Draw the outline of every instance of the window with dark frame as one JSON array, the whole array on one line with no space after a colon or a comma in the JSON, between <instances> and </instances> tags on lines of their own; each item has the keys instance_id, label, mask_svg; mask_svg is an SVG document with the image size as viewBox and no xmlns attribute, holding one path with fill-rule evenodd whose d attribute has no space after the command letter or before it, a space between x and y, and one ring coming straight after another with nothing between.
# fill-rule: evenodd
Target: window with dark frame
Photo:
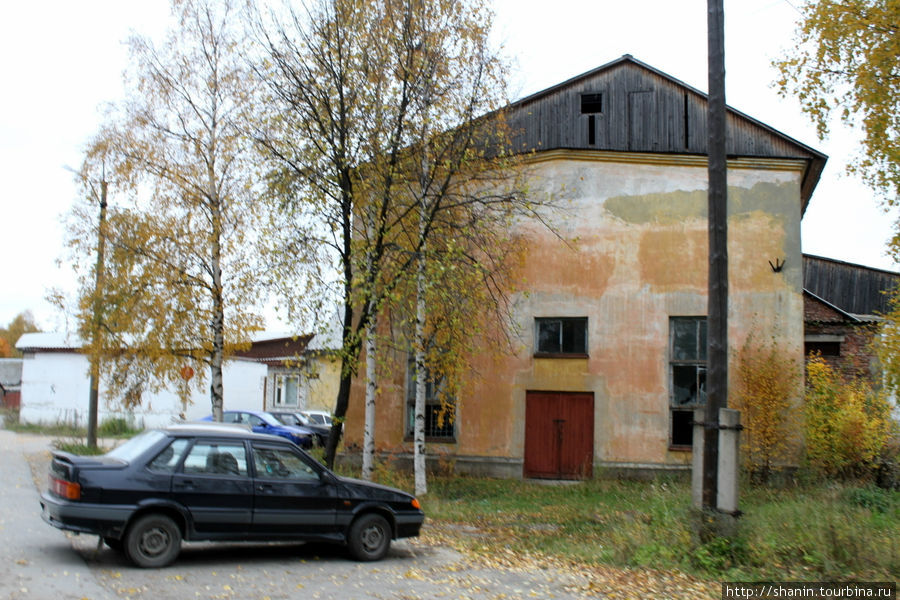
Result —
<instances>
[{"instance_id":1,"label":"window with dark frame","mask_svg":"<svg viewBox=\"0 0 900 600\"><path fill-rule=\"evenodd\" d=\"M805 341L805 354L808 355L817 353L823 356L841 356L841 343L837 341Z\"/></svg>"},{"instance_id":2,"label":"window with dark frame","mask_svg":"<svg viewBox=\"0 0 900 600\"><path fill-rule=\"evenodd\" d=\"M441 385L440 381L434 382L426 370L425 413L425 438L449 442L455 441L455 402L451 399L440 393ZM407 438L412 438L414 434L415 422L416 372L414 357L408 361L407 392L406 429L405 434Z\"/></svg>"},{"instance_id":3,"label":"window with dark frame","mask_svg":"<svg viewBox=\"0 0 900 600\"><path fill-rule=\"evenodd\" d=\"M602 113L602 93L585 93L581 95L581 114L591 114Z\"/></svg>"},{"instance_id":4,"label":"window with dark frame","mask_svg":"<svg viewBox=\"0 0 900 600\"><path fill-rule=\"evenodd\" d=\"M587 356L587 317L546 317L544 318L535 318L535 354L547 356Z\"/></svg>"},{"instance_id":5,"label":"window with dark frame","mask_svg":"<svg viewBox=\"0 0 900 600\"><path fill-rule=\"evenodd\" d=\"M706 406L707 338L707 317L670 317L669 349L670 363L670 445L675 448L691 448L693 441L693 428L692 423L695 409Z\"/></svg>"}]
</instances>

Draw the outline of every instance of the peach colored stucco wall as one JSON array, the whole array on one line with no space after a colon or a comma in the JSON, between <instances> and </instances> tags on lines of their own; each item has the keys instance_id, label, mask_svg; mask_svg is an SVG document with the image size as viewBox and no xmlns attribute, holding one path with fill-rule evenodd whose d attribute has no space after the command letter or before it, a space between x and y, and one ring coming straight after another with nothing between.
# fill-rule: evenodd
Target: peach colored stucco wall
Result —
<instances>
[{"instance_id":1,"label":"peach colored stucco wall","mask_svg":"<svg viewBox=\"0 0 900 600\"><path fill-rule=\"evenodd\" d=\"M568 158L539 162L530 166L530 194L555 198L559 208L547 215L570 244L562 243L557 235L532 223L519 224L531 240L523 274L529 293L516 297L517 353L506 357L473 356L473 375L460 398L457 444L429 445L430 454L455 453L461 456L523 458L525 401L527 390L585 391L594 393L594 464L685 464L691 453L669 451L668 318L706 315L707 275L706 165L702 161L674 160L669 164L649 164ZM730 274L729 347L739 348L750 331L780 336L784 346L802 359L802 317L800 229L800 169L794 166L773 167L771 162L764 169L744 164L729 169L729 270ZM533 318L545 316L588 316L589 359L533 358ZM377 448L389 451L412 451L403 438L406 360L399 356L392 372L381 378L376 436ZM356 379L348 417L346 443L361 446L364 389L361 377ZM775 273L768 263L786 259L783 271Z\"/></svg>"}]
</instances>

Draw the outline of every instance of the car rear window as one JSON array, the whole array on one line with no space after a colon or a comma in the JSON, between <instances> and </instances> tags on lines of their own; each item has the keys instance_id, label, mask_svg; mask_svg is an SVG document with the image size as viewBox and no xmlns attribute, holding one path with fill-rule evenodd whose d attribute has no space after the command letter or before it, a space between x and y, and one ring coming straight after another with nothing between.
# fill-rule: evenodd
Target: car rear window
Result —
<instances>
[{"instance_id":1,"label":"car rear window","mask_svg":"<svg viewBox=\"0 0 900 600\"><path fill-rule=\"evenodd\" d=\"M161 431L155 430L148 430L134 437L107 453L106 456L122 460L129 463L140 456L166 436Z\"/></svg>"},{"instance_id":2,"label":"car rear window","mask_svg":"<svg viewBox=\"0 0 900 600\"><path fill-rule=\"evenodd\" d=\"M179 438L174 440L155 457L147 466L151 470L170 473L174 472L183 454L189 443L189 440L185 438Z\"/></svg>"}]
</instances>

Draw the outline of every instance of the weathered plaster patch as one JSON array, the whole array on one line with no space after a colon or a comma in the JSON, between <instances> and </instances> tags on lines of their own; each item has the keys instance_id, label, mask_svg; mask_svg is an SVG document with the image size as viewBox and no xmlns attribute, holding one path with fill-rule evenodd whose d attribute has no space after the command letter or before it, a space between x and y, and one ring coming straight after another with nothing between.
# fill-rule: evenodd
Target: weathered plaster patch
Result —
<instances>
[{"instance_id":1,"label":"weathered plaster patch","mask_svg":"<svg viewBox=\"0 0 900 600\"><path fill-rule=\"evenodd\" d=\"M690 219L705 219L707 214L707 192L698 190L689 192L678 191L657 194L657 193L635 196L617 196L608 199L604 205L609 214L628 223L637 224L658 224L662 225L680 223Z\"/></svg>"},{"instance_id":2,"label":"weathered plaster patch","mask_svg":"<svg viewBox=\"0 0 900 600\"><path fill-rule=\"evenodd\" d=\"M708 214L708 196L706 190L695 190L637 195L622 195L609 198L605 203L606 211L614 217L631 224L652 224L665 225L685 222L690 219L706 219ZM779 183L757 182L749 189L741 187L728 186L728 213L731 218L754 212L763 212L770 215L786 216L797 210L791 203L795 202L796 184L792 181Z\"/></svg>"},{"instance_id":3,"label":"weathered plaster patch","mask_svg":"<svg viewBox=\"0 0 900 600\"><path fill-rule=\"evenodd\" d=\"M615 270L615 257L602 253L594 252L591 248L578 246L580 244L567 245L554 238L544 236L532 243L530 252L525 262L522 275L533 291L550 290L577 296L600 296L606 291L609 280Z\"/></svg>"},{"instance_id":4,"label":"weathered plaster patch","mask_svg":"<svg viewBox=\"0 0 900 600\"><path fill-rule=\"evenodd\" d=\"M641 237L638 252L641 276L641 281L656 288L673 288L688 289L692 287L700 288L706 285L708 269L708 235L705 229L682 230L680 227L660 230L647 230Z\"/></svg>"}]
</instances>

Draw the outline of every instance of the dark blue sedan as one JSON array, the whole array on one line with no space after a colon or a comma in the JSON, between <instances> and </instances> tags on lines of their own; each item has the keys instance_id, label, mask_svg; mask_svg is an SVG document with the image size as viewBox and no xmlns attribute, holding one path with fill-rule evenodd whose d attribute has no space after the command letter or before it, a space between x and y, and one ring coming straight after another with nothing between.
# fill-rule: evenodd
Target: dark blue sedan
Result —
<instances>
[{"instance_id":1,"label":"dark blue sedan","mask_svg":"<svg viewBox=\"0 0 900 600\"><path fill-rule=\"evenodd\" d=\"M378 560L387 553L392 539L417 536L425 517L417 499L401 490L337 476L288 440L276 436L252 433L244 426L193 423L146 431L103 456L78 456L60 451L53 452L48 489L40 498L43 519L57 528L100 536L107 545L122 552L140 567L163 567L176 559L183 540L258 541L316 540L344 544L356 560Z\"/></svg>"}]
</instances>

